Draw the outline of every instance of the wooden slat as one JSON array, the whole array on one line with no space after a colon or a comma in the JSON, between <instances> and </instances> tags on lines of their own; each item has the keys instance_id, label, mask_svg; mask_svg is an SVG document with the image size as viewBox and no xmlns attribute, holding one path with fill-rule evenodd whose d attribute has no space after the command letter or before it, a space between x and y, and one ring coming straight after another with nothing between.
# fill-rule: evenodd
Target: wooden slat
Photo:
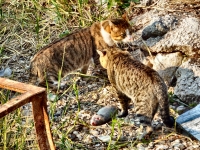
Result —
<instances>
[{"instance_id":1,"label":"wooden slat","mask_svg":"<svg viewBox=\"0 0 200 150\"><path fill-rule=\"evenodd\" d=\"M32 102L33 113L35 126L36 132L37 137L40 149L43 150L55 150L55 146L54 145L53 140L50 129L49 120L47 110L47 100L46 89L44 88L39 87L27 84L14 81L8 79L0 78L0 88L6 89L17 92L21 93L22 94L8 101L4 104L0 106L0 118L4 116L22 106L27 103Z\"/></svg>"},{"instance_id":2,"label":"wooden slat","mask_svg":"<svg viewBox=\"0 0 200 150\"><path fill-rule=\"evenodd\" d=\"M46 98L44 94L40 94L40 95L35 96L31 98L32 100L33 111L35 127L38 139L39 146L41 150L49 150L49 149L53 150L55 149L52 138L50 130L49 121L47 113L47 109ZM47 140L50 139L52 140ZM46 144L47 143L49 144Z\"/></svg>"},{"instance_id":3,"label":"wooden slat","mask_svg":"<svg viewBox=\"0 0 200 150\"><path fill-rule=\"evenodd\" d=\"M15 110L20 107L26 104L27 103L31 102L30 96L31 98L32 94L27 92L22 95L20 95L10 100L6 103L0 106L0 118Z\"/></svg>"},{"instance_id":4,"label":"wooden slat","mask_svg":"<svg viewBox=\"0 0 200 150\"><path fill-rule=\"evenodd\" d=\"M47 89L39 87L32 85L23 83L11 80L4 78L0 78L0 88L6 89L17 92L22 93L28 92L33 93L38 93L42 92L46 90Z\"/></svg>"}]
</instances>

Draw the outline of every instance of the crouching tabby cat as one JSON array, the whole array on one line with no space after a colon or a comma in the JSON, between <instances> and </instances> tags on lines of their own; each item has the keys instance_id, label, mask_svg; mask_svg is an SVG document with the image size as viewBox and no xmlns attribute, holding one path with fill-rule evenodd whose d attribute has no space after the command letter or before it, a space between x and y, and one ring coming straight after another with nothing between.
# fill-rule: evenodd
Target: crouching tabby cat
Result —
<instances>
[{"instance_id":1,"label":"crouching tabby cat","mask_svg":"<svg viewBox=\"0 0 200 150\"><path fill-rule=\"evenodd\" d=\"M108 76L109 80L113 86L117 90L122 110L120 117L124 117L124 116L128 115L128 106L131 99L133 102L136 115L145 128L145 133L150 134L153 130L151 126L151 122L156 112L159 110L161 117L163 121L166 126L171 127L174 125L174 119L169 114L169 108L167 88L163 80L156 71L147 66L146 66L139 61L135 59L126 51L122 51L117 48L110 48L109 50L97 51L100 56L100 63L107 71Z\"/></svg>"},{"instance_id":2,"label":"crouching tabby cat","mask_svg":"<svg viewBox=\"0 0 200 150\"><path fill-rule=\"evenodd\" d=\"M57 41L56 41L41 49L34 57L31 62L31 66L30 81L35 84L38 80L38 85L45 85L46 79L49 83L49 87L58 84L58 74L59 70L62 70L61 77L66 76L69 72L74 71L81 68L81 73L86 73L90 62L92 58L99 57L95 50L101 50L110 47L115 46L115 43L120 42L131 42L132 40L131 29L130 25L127 21L126 17L120 19L113 19L95 23L90 27L78 30Z\"/></svg>"}]
</instances>

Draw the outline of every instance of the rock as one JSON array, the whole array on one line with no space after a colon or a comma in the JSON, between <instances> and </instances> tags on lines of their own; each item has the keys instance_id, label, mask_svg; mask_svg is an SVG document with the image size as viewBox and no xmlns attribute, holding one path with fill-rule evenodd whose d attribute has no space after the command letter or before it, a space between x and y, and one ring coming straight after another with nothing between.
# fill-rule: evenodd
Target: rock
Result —
<instances>
[{"instance_id":1,"label":"rock","mask_svg":"<svg viewBox=\"0 0 200 150\"><path fill-rule=\"evenodd\" d=\"M174 89L174 93L178 98L187 103L200 102L200 67L196 66L198 65L193 65L191 64L191 60L187 60L189 61L184 62L177 70L175 75L177 80L176 83L176 85Z\"/></svg>"},{"instance_id":2,"label":"rock","mask_svg":"<svg viewBox=\"0 0 200 150\"><path fill-rule=\"evenodd\" d=\"M95 136L98 136L100 133L98 131L94 130L90 130L90 133Z\"/></svg>"},{"instance_id":3,"label":"rock","mask_svg":"<svg viewBox=\"0 0 200 150\"><path fill-rule=\"evenodd\" d=\"M155 128L156 130L162 127L163 126L163 122L162 124L161 120L153 120L151 124L154 130Z\"/></svg>"},{"instance_id":4,"label":"rock","mask_svg":"<svg viewBox=\"0 0 200 150\"><path fill-rule=\"evenodd\" d=\"M142 33L142 37L145 41L146 40L151 37L163 36L165 34L169 31L169 29L160 19L159 21L155 21L154 23L149 26L148 26L144 29L143 29Z\"/></svg>"},{"instance_id":5,"label":"rock","mask_svg":"<svg viewBox=\"0 0 200 150\"><path fill-rule=\"evenodd\" d=\"M153 149L154 147L154 143L152 142L151 141L148 145L148 149Z\"/></svg>"},{"instance_id":6,"label":"rock","mask_svg":"<svg viewBox=\"0 0 200 150\"><path fill-rule=\"evenodd\" d=\"M108 0L95 0L95 1L97 5L102 5L108 3Z\"/></svg>"},{"instance_id":7,"label":"rock","mask_svg":"<svg viewBox=\"0 0 200 150\"><path fill-rule=\"evenodd\" d=\"M182 142L178 139L176 140L171 143L172 147L176 150L182 150L186 147L181 143Z\"/></svg>"},{"instance_id":8,"label":"rock","mask_svg":"<svg viewBox=\"0 0 200 150\"><path fill-rule=\"evenodd\" d=\"M178 117L176 120L179 125L187 132L198 140L200 141L200 104L198 105L194 108L186 112L179 116Z\"/></svg>"},{"instance_id":9,"label":"rock","mask_svg":"<svg viewBox=\"0 0 200 150\"><path fill-rule=\"evenodd\" d=\"M72 140L74 140L76 137L76 135L74 134L69 134L69 138Z\"/></svg>"},{"instance_id":10,"label":"rock","mask_svg":"<svg viewBox=\"0 0 200 150\"><path fill-rule=\"evenodd\" d=\"M185 106L181 105L180 107L179 105L176 109L176 110L178 113L179 114L183 113L187 108Z\"/></svg>"},{"instance_id":11,"label":"rock","mask_svg":"<svg viewBox=\"0 0 200 150\"><path fill-rule=\"evenodd\" d=\"M77 134L76 137L80 140L82 140L83 137L79 134Z\"/></svg>"},{"instance_id":12,"label":"rock","mask_svg":"<svg viewBox=\"0 0 200 150\"><path fill-rule=\"evenodd\" d=\"M47 95L47 99L53 102L54 101L56 100L58 96L52 93L50 93Z\"/></svg>"},{"instance_id":13,"label":"rock","mask_svg":"<svg viewBox=\"0 0 200 150\"><path fill-rule=\"evenodd\" d=\"M169 146L167 145L157 145L155 150L168 150L169 148Z\"/></svg>"},{"instance_id":14,"label":"rock","mask_svg":"<svg viewBox=\"0 0 200 150\"><path fill-rule=\"evenodd\" d=\"M160 53L155 56L154 59L152 56L150 60L150 61L153 66L153 69L156 70L165 81L168 86L170 86L174 85L173 80L175 77L175 73L178 68L182 63L183 57L181 53L180 52L176 52L174 53L164 54Z\"/></svg>"},{"instance_id":15,"label":"rock","mask_svg":"<svg viewBox=\"0 0 200 150\"><path fill-rule=\"evenodd\" d=\"M190 16L185 15L181 16L176 16L172 14L160 13L162 12L159 13L154 10L153 10L146 13L136 17L131 21L134 22L136 27L141 26L143 27L138 30L136 34L140 35L144 38L144 42L141 41L140 36L138 36L138 40L135 41L135 44L141 47L146 50L147 50L147 46L149 48L151 52L160 53L165 53L176 52L178 51L189 56L200 56L199 50L200 46L199 37L200 39L200 20L197 18ZM146 44L143 43L145 42Z\"/></svg>"},{"instance_id":16,"label":"rock","mask_svg":"<svg viewBox=\"0 0 200 150\"><path fill-rule=\"evenodd\" d=\"M4 68L0 70L0 77L7 77L11 76L12 72L12 70L8 67L6 68L4 70Z\"/></svg>"},{"instance_id":17,"label":"rock","mask_svg":"<svg viewBox=\"0 0 200 150\"><path fill-rule=\"evenodd\" d=\"M58 117L59 115L60 117L62 112L61 109L60 109L59 110L58 109L54 115L54 116Z\"/></svg>"},{"instance_id":18,"label":"rock","mask_svg":"<svg viewBox=\"0 0 200 150\"><path fill-rule=\"evenodd\" d=\"M152 0L140 0L140 4L144 6L148 6L154 3L156 1Z\"/></svg>"},{"instance_id":19,"label":"rock","mask_svg":"<svg viewBox=\"0 0 200 150\"><path fill-rule=\"evenodd\" d=\"M176 109L176 107L172 105L169 106L169 107L174 110Z\"/></svg>"},{"instance_id":20,"label":"rock","mask_svg":"<svg viewBox=\"0 0 200 150\"><path fill-rule=\"evenodd\" d=\"M200 147L199 145L193 145L192 148L195 149L199 149Z\"/></svg>"},{"instance_id":21,"label":"rock","mask_svg":"<svg viewBox=\"0 0 200 150\"><path fill-rule=\"evenodd\" d=\"M100 136L98 137L101 141L105 142L109 142L111 138L109 135L105 135L107 136Z\"/></svg>"},{"instance_id":22,"label":"rock","mask_svg":"<svg viewBox=\"0 0 200 150\"><path fill-rule=\"evenodd\" d=\"M140 144L137 144L137 150L145 150L145 148L142 143L138 143Z\"/></svg>"}]
</instances>

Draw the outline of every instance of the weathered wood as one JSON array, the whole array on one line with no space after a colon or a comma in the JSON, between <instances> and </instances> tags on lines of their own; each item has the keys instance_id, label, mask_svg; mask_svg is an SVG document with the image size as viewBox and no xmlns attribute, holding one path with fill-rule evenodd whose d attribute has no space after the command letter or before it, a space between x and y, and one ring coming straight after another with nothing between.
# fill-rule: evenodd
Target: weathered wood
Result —
<instances>
[{"instance_id":1,"label":"weathered wood","mask_svg":"<svg viewBox=\"0 0 200 150\"><path fill-rule=\"evenodd\" d=\"M178 117L176 120L179 125L187 132L195 138L200 141L200 104L198 105L194 108L186 112L179 116Z\"/></svg>"},{"instance_id":2,"label":"weathered wood","mask_svg":"<svg viewBox=\"0 0 200 150\"><path fill-rule=\"evenodd\" d=\"M26 104L27 103L31 102L31 99L30 98L33 94L27 92L22 95L20 95L10 100L4 104L0 106L0 118L15 110L20 107Z\"/></svg>"},{"instance_id":3,"label":"weathered wood","mask_svg":"<svg viewBox=\"0 0 200 150\"><path fill-rule=\"evenodd\" d=\"M28 92L31 93L38 93L43 92L47 89L39 87L32 85L19 82L11 80L4 78L0 78L0 88L6 89L17 92L22 93Z\"/></svg>"},{"instance_id":4,"label":"weathered wood","mask_svg":"<svg viewBox=\"0 0 200 150\"><path fill-rule=\"evenodd\" d=\"M54 146L53 142L52 140L48 141L48 139L52 139L51 133L50 130L49 121L47 113L47 107L46 100L47 102L46 95L47 94L40 94L31 98L32 100L33 111L35 126L36 131L40 149L43 150L55 149Z\"/></svg>"},{"instance_id":5,"label":"weathered wood","mask_svg":"<svg viewBox=\"0 0 200 150\"><path fill-rule=\"evenodd\" d=\"M47 100L46 89L44 88L39 87L27 84L14 81L8 79L0 78L0 88L6 89L17 92L22 93L22 94L10 100L4 104L0 106L0 118L20 107L27 103L32 102L33 113L35 125L36 133L40 149L43 150L55 150L55 146L54 145L53 140L50 129L49 120L47 110Z\"/></svg>"}]
</instances>

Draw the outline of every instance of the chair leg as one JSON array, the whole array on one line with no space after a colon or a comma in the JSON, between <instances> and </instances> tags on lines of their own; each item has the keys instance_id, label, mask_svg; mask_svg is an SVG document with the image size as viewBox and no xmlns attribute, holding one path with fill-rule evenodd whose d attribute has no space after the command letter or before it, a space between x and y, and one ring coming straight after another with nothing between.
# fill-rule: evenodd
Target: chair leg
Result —
<instances>
[{"instance_id":1,"label":"chair leg","mask_svg":"<svg viewBox=\"0 0 200 150\"><path fill-rule=\"evenodd\" d=\"M38 141L40 149L41 150L55 150L55 148L52 137L50 129L49 120L47 113L47 102L46 93L44 92L45 93L41 93L36 96L35 95L32 99L33 116L34 116L35 127Z\"/></svg>"}]
</instances>

